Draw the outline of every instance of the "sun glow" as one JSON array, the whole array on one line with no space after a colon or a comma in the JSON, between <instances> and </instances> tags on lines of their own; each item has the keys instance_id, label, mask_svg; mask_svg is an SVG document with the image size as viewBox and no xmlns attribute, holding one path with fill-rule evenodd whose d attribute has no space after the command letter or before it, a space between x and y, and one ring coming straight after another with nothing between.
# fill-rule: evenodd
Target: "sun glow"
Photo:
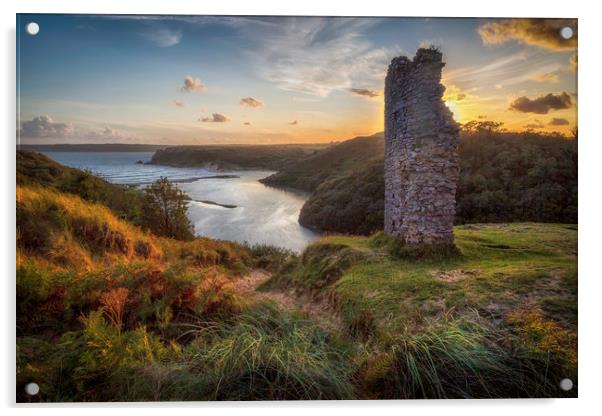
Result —
<instances>
[{"instance_id":1,"label":"sun glow","mask_svg":"<svg viewBox=\"0 0 602 416\"><path fill-rule=\"evenodd\" d=\"M454 101L445 101L445 105L449 108L453 115L455 121L460 121L461 118L459 108L459 104Z\"/></svg>"}]
</instances>

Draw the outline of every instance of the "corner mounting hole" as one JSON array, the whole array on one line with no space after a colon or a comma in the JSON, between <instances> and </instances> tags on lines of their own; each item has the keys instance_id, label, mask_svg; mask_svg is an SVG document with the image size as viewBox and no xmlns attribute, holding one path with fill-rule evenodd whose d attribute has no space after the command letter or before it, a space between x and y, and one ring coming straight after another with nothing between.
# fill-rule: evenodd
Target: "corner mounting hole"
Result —
<instances>
[{"instance_id":1,"label":"corner mounting hole","mask_svg":"<svg viewBox=\"0 0 602 416\"><path fill-rule=\"evenodd\" d=\"M560 33L561 37L566 40L572 39L574 32L572 28L568 26L564 26L566 27L561 28Z\"/></svg>"},{"instance_id":2,"label":"corner mounting hole","mask_svg":"<svg viewBox=\"0 0 602 416\"><path fill-rule=\"evenodd\" d=\"M573 383L571 379L567 378L564 379L560 381L560 388L564 391L570 391L573 387Z\"/></svg>"},{"instance_id":3,"label":"corner mounting hole","mask_svg":"<svg viewBox=\"0 0 602 416\"><path fill-rule=\"evenodd\" d=\"M37 395L38 394L40 389L38 384L33 382L29 383L25 386L25 391L28 395L33 396Z\"/></svg>"},{"instance_id":4,"label":"corner mounting hole","mask_svg":"<svg viewBox=\"0 0 602 416\"><path fill-rule=\"evenodd\" d=\"M28 34L33 36L38 34L40 29L38 24L35 22L31 22L27 24L25 29Z\"/></svg>"}]
</instances>

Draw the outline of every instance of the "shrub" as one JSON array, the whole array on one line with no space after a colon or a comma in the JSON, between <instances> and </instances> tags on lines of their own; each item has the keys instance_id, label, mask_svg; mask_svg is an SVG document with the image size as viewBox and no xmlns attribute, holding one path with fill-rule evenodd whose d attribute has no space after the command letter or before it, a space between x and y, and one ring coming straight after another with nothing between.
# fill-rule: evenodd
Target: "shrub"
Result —
<instances>
[{"instance_id":1,"label":"shrub","mask_svg":"<svg viewBox=\"0 0 602 416\"><path fill-rule=\"evenodd\" d=\"M188 198L186 194L173 184L167 178L162 177L144 189L145 199L145 208L143 212L143 218L146 224L153 224L152 229L155 234L182 240L189 240L194 238L193 227L187 216L187 210Z\"/></svg>"},{"instance_id":2,"label":"shrub","mask_svg":"<svg viewBox=\"0 0 602 416\"><path fill-rule=\"evenodd\" d=\"M282 271L283 264L292 259L295 259L297 256L294 252L286 248L263 244L257 244L250 247L252 262L252 266L256 268L261 268L274 273L278 273Z\"/></svg>"}]
</instances>

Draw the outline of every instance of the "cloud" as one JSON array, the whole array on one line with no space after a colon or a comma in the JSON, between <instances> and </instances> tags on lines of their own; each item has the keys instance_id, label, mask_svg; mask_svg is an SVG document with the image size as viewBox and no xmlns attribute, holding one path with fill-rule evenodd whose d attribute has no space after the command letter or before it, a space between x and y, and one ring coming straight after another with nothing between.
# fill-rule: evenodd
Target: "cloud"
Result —
<instances>
[{"instance_id":1,"label":"cloud","mask_svg":"<svg viewBox=\"0 0 602 416\"><path fill-rule=\"evenodd\" d=\"M542 73L531 76L531 80L539 82L545 82L558 83L559 79L558 75L554 72L550 72L546 73Z\"/></svg>"},{"instance_id":2,"label":"cloud","mask_svg":"<svg viewBox=\"0 0 602 416\"><path fill-rule=\"evenodd\" d=\"M548 93L550 94L533 99L523 96L516 99L510 104L510 109L520 112L526 113L545 114L552 110L558 110L571 108L572 102L570 95L566 92L563 92L558 94Z\"/></svg>"},{"instance_id":3,"label":"cloud","mask_svg":"<svg viewBox=\"0 0 602 416\"><path fill-rule=\"evenodd\" d=\"M547 50L558 51L573 50L577 48L576 20L572 19L508 19L500 21L486 23L480 26L478 30L482 40L485 45L499 45L511 41L516 41L520 43L539 47ZM569 39L565 39L560 36L560 30L566 26L571 27L574 31L574 35Z\"/></svg>"},{"instance_id":4,"label":"cloud","mask_svg":"<svg viewBox=\"0 0 602 416\"><path fill-rule=\"evenodd\" d=\"M446 84L443 99L447 102L452 102L469 101L467 100L473 101L478 98L476 95L470 93L466 90L461 89L455 85L451 84ZM476 91L475 87L469 91Z\"/></svg>"},{"instance_id":5,"label":"cloud","mask_svg":"<svg viewBox=\"0 0 602 416\"><path fill-rule=\"evenodd\" d=\"M86 31L95 32L97 31L95 27L85 23L77 26L76 27L77 30L81 30Z\"/></svg>"},{"instance_id":6,"label":"cloud","mask_svg":"<svg viewBox=\"0 0 602 416\"><path fill-rule=\"evenodd\" d=\"M258 108L263 106L263 102L251 97L247 97L245 98L241 98L240 103L240 105L246 106L254 108Z\"/></svg>"},{"instance_id":7,"label":"cloud","mask_svg":"<svg viewBox=\"0 0 602 416\"><path fill-rule=\"evenodd\" d=\"M535 119L534 122L527 124L524 127L528 129L541 129L545 127L545 125L539 120Z\"/></svg>"},{"instance_id":8,"label":"cloud","mask_svg":"<svg viewBox=\"0 0 602 416\"><path fill-rule=\"evenodd\" d=\"M207 88L206 87L202 82L201 80L197 78L193 78L193 77L189 75L184 78L184 83L182 87L180 89L181 92L187 92L185 93L194 92L199 92L203 91Z\"/></svg>"},{"instance_id":9,"label":"cloud","mask_svg":"<svg viewBox=\"0 0 602 416\"><path fill-rule=\"evenodd\" d=\"M298 121L296 120L293 121L288 123L290 125L297 125L298 123Z\"/></svg>"},{"instance_id":10,"label":"cloud","mask_svg":"<svg viewBox=\"0 0 602 416\"><path fill-rule=\"evenodd\" d=\"M326 97L335 90L349 90L354 85L382 85L388 62L401 52L397 49L377 48L369 39L367 35L369 31L380 20L368 18L324 18L320 17L304 18L288 17L271 20L267 25L243 24L240 29L242 34L253 44L247 53L260 76L283 90L322 97Z\"/></svg>"},{"instance_id":11,"label":"cloud","mask_svg":"<svg viewBox=\"0 0 602 416\"><path fill-rule=\"evenodd\" d=\"M46 115L42 115L21 123L21 128L20 133L23 138L61 138L73 135L74 131L73 126L68 123L60 123L54 122L50 116Z\"/></svg>"},{"instance_id":12,"label":"cloud","mask_svg":"<svg viewBox=\"0 0 602 416\"><path fill-rule=\"evenodd\" d=\"M569 67L572 72L577 72L578 66L578 54L576 53L570 57L569 60Z\"/></svg>"},{"instance_id":13,"label":"cloud","mask_svg":"<svg viewBox=\"0 0 602 416\"><path fill-rule=\"evenodd\" d=\"M91 131L86 134L86 138L92 140L98 141L101 140L117 141L132 140L136 137L129 134L119 130L114 129L108 126L106 126L100 130Z\"/></svg>"},{"instance_id":14,"label":"cloud","mask_svg":"<svg viewBox=\"0 0 602 416\"><path fill-rule=\"evenodd\" d=\"M213 113L211 117L204 117L199 119L199 121L206 122L210 122L221 123L230 121L227 117L219 113Z\"/></svg>"},{"instance_id":15,"label":"cloud","mask_svg":"<svg viewBox=\"0 0 602 416\"><path fill-rule=\"evenodd\" d=\"M173 30L165 28L160 29L156 29L140 34L156 46L161 47L168 47L173 46L181 42L182 34L179 30Z\"/></svg>"},{"instance_id":16,"label":"cloud","mask_svg":"<svg viewBox=\"0 0 602 416\"><path fill-rule=\"evenodd\" d=\"M244 122L243 125L251 126L250 125L252 124L249 122Z\"/></svg>"},{"instance_id":17,"label":"cloud","mask_svg":"<svg viewBox=\"0 0 602 416\"><path fill-rule=\"evenodd\" d=\"M349 91L355 94L371 98L376 97L380 95L380 92L373 90L362 88L350 88Z\"/></svg>"},{"instance_id":18,"label":"cloud","mask_svg":"<svg viewBox=\"0 0 602 416\"><path fill-rule=\"evenodd\" d=\"M181 101L177 100L174 100L173 102L176 107L181 108L185 106L185 103Z\"/></svg>"},{"instance_id":19,"label":"cloud","mask_svg":"<svg viewBox=\"0 0 602 416\"><path fill-rule=\"evenodd\" d=\"M564 118L552 118L548 124L552 126L563 126L568 125L570 124L568 120Z\"/></svg>"}]
</instances>

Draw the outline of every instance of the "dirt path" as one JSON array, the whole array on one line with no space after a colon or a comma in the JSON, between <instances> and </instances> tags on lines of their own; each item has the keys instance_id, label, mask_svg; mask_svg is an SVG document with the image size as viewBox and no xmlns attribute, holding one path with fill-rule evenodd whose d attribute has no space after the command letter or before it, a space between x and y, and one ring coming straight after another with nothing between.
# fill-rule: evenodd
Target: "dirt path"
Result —
<instances>
[{"instance_id":1,"label":"dirt path","mask_svg":"<svg viewBox=\"0 0 602 416\"><path fill-rule=\"evenodd\" d=\"M255 270L239 279L236 280L234 284L237 291L245 298L251 298L259 301L266 300L270 300L274 302L283 309L290 310L297 310L301 311L309 318L316 322L321 326L330 330L339 330L343 327L341 321L337 313L328 302L326 299L318 300L311 297L309 295L292 290L279 290L257 291L258 287L270 278L270 274L261 270Z\"/></svg>"}]
</instances>

